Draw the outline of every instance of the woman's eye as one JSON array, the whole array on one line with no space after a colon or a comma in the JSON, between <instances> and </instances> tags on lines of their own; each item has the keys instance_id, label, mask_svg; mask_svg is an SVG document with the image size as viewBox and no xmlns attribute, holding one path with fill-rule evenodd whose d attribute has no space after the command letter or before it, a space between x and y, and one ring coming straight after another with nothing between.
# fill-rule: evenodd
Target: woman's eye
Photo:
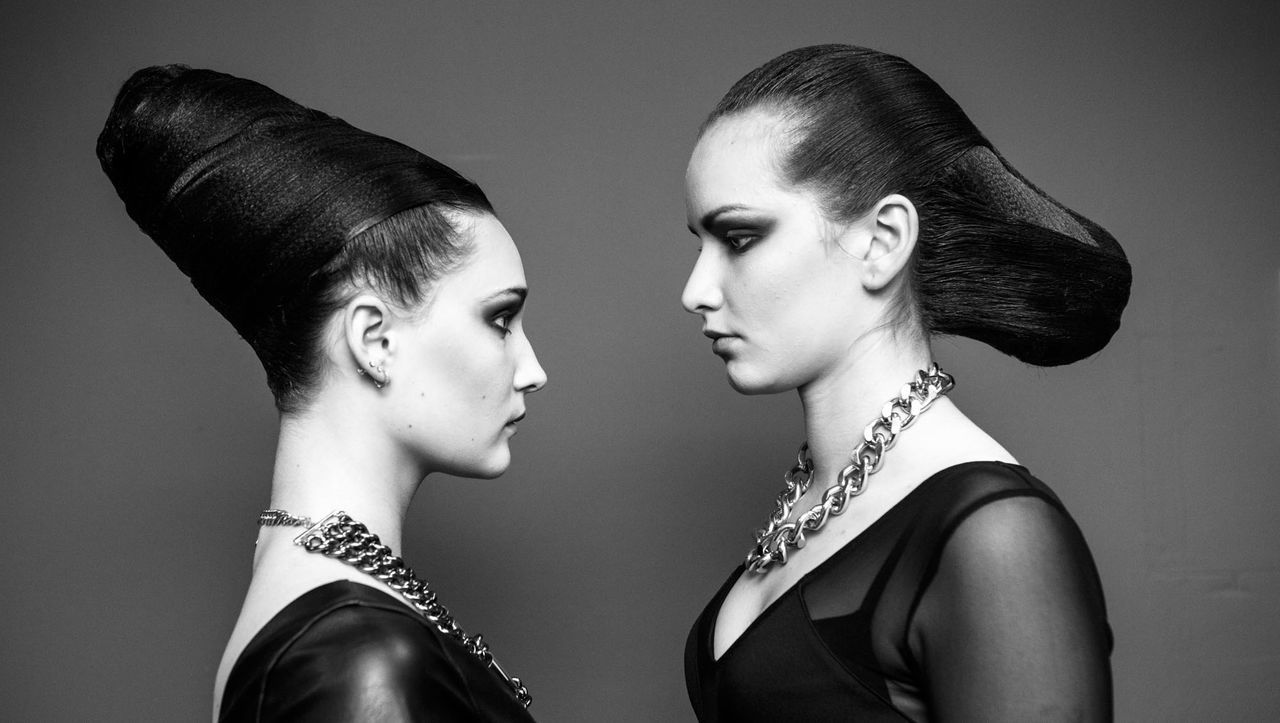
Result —
<instances>
[{"instance_id":1,"label":"woman's eye","mask_svg":"<svg viewBox=\"0 0 1280 723\"><path fill-rule=\"evenodd\" d=\"M494 318L491 323L495 327L502 332L504 336L511 333L511 327L512 315L508 314L503 314Z\"/></svg>"},{"instance_id":2,"label":"woman's eye","mask_svg":"<svg viewBox=\"0 0 1280 723\"><path fill-rule=\"evenodd\" d=\"M750 245L759 239L759 235L746 233L737 233L725 236L725 242L728 247L736 253L742 252Z\"/></svg>"}]
</instances>

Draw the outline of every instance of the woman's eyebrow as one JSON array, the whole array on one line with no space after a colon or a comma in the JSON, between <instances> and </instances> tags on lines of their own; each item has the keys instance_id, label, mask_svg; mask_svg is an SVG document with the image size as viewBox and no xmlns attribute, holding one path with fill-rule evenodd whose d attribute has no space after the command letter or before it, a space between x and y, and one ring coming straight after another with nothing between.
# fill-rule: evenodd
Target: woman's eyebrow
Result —
<instances>
[{"instance_id":1,"label":"woman's eyebrow","mask_svg":"<svg viewBox=\"0 0 1280 723\"><path fill-rule=\"evenodd\" d=\"M526 299L528 292L527 287L521 286L513 286L494 293L484 298L483 302L489 302L497 300L505 296L513 296L522 302Z\"/></svg>"},{"instance_id":2,"label":"woman's eyebrow","mask_svg":"<svg viewBox=\"0 0 1280 723\"><path fill-rule=\"evenodd\" d=\"M699 220L699 225L703 228L708 228L720 216L730 212L747 210L747 207L739 204L727 204L718 207L704 214ZM688 227L691 232L696 234L697 232L694 226L691 225Z\"/></svg>"}]
</instances>

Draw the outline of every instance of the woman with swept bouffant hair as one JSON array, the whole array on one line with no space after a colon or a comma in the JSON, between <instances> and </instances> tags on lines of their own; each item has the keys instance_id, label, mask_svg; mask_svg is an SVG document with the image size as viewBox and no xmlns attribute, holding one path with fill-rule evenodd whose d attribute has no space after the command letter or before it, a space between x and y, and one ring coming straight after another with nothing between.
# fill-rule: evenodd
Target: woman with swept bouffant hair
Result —
<instances>
[{"instance_id":1,"label":"woman with swept bouffant hair","mask_svg":"<svg viewBox=\"0 0 1280 723\"><path fill-rule=\"evenodd\" d=\"M262 512L251 583L216 678L214 716L221 721L328 720L359 721L528 721L529 694L521 680L499 666L483 639L465 633L428 585L392 551L400 548L406 509L423 479L434 471L475 478L500 476L510 462L509 441L525 411L525 397L547 381L524 332L522 308L527 291L520 255L480 189L449 168L414 150L282 97L259 83L208 70L163 65L138 71L123 85L98 140L98 157L131 216L251 346L263 364L281 419L269 508Z\"/></svg>"},{"instance_id":2,"label":"woman with swept bouffant hair","mask_svg":"<svg viewBox=\"0 0 1280 723\"><path fill-rule=\"evenodd\" d=\"M1107 231L1049 197L1014 170L936 82L901 58L864 48L830 45L788 51L746 75L720 101L702 128L685 176L688 222L701 247L683 294L684 307L699 316L733 388L747 395L797 390L804 409L805 439L753 546L695 623L686 651L687 688L699 721L944 721L1109 720L1112 709L1109 657L1112 644L1099 577L1082 534L1056 494L945 396L958 382L938 365L929 342L938 335L971 336L1032 365L1068 364L1100 351L1116 330L1130 290L1130 268L1121 249Z\"/></svg>"}]
</instances>

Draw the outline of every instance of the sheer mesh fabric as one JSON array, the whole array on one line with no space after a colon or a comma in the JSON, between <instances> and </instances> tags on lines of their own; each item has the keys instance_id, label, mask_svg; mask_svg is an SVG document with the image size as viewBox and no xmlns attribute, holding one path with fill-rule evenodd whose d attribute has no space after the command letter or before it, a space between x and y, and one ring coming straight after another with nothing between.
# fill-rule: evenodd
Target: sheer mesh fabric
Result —
<instances>
[{"instance_id":1,"label":"sheer mesh fabric","mask_svg":"<svg viewBox=\"0 0 1280 723\"><path fill-rule=\"evenodd\" d=\"M863 533L805 577L773 605L716 661L711 658L711 641L720 604L742 569L736 570L696 623L687 648L686 673L691 699L701 721L834 720L1109 720L1111 705L1109 657L1111 642L1099 580L1083 537L1054 494L1021 467L983 461L949 468L925 481Z\"/></svg>"}]
</instances>

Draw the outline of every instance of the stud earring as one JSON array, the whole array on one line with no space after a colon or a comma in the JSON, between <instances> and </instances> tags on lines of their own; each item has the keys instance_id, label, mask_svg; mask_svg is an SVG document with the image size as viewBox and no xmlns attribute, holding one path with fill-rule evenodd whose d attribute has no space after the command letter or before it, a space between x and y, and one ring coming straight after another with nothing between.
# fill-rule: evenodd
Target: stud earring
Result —
<instances>
[{"instance_id":1,"label":"stud earring","mask_svg":"<svg viewBox=\"0 0 1280 723\"><path fill-rule=\"evenodd\" d=\"M374 384L376 388L381 389L385 387L389 382L389 378L383 366L371 361L367 363L372 371L367 373L362 367L357 366L357 374L361 376L368 376Z\"/></svg>"},{"instance_id":2,"label":"stud earring","mask_svg":"<svg viewBox=\"0 0 1280 723\"><path fill-rule=\"evenodd\" d=\"M389 382L389 377L385 371L384 367L380 364L375 364L372 360L369 363L370 368L376 371L377 375L375 377L371 371L370 377L373 381L377 389L383 389Z\"/></svg>"}]
</instances>

